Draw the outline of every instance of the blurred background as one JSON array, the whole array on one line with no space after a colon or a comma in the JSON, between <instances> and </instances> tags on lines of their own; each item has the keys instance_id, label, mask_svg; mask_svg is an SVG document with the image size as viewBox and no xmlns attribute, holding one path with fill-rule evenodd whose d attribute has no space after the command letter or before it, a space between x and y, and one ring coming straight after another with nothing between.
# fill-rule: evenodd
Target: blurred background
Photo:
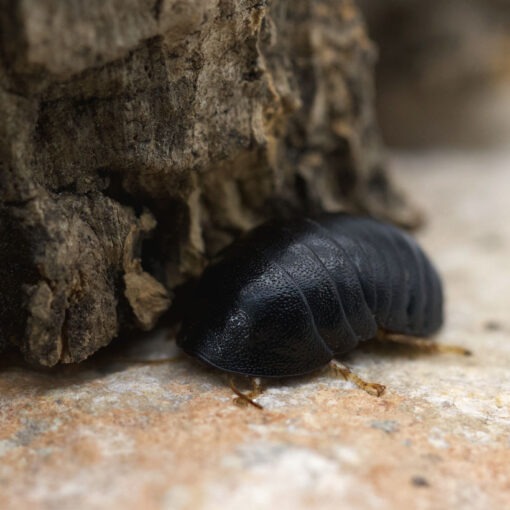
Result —
<instances>
[{"instance_id":1,"label":"blurred background","mask_svg":"<svg viewBox=\"0 0 510 510\"><path fill-rule=\"evenodd\" d=\"M506 0L430 0L426 2L415 0L358 0L368 22L370 35L378 47L379 57L376 72L377 107L382 131L388 146L404 148L486 148L510 144L510 2Z\"/></svg>"}]
</instances>

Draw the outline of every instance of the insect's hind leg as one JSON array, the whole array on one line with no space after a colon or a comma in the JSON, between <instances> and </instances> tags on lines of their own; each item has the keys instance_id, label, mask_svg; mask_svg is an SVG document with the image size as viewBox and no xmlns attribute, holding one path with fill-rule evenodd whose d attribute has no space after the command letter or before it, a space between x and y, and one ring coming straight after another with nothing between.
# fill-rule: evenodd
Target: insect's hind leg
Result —
<instances>
[{"instance_id":1,"label":"insect's hind leg","mask_svg":"<svg viewBox=\"0 0 510 510\"><path fill-rule=\"evenodd\" d=\"M377 334L376 339L383 342L395 343L416 348L429 353L450 353L469 356L473 353L469 350L461 346L444 344L438 344L433 340L428 338L418 337L402 334L388 332L380 329Z\"/></svg>"},{"instance_id":2,"label":"insect's hind leg","mask_svg":"<svg viewBox=\"0 0 510 510\"><path fill-rule=\"evenodd\" d=\"M261 379L257 377L251 379L252 383L252 389L249 393L244 393L236 387L235 382L232 376L229 379L229 384L231 389L237 396L234 400L235 404L240 406L251 405L261 410L264 407L254 400L263 393L263 389Z\"/></svg>"},{"instance_id":3,"label":"insect's hind leg","mask_svg":"<svg viewBox=\"0 0 510 510\"><path fill-rule=\"evenodd\" d=\"M358 387L371 395L379 397L383 394L386 388L384 385L379 384L365 381L356 374L352 372L349 368L342 363L336 360L333 360L329 362L329 367L333 374L338 375L344 378L344 379L353 383Z\"/></svg>"}]
</instances>

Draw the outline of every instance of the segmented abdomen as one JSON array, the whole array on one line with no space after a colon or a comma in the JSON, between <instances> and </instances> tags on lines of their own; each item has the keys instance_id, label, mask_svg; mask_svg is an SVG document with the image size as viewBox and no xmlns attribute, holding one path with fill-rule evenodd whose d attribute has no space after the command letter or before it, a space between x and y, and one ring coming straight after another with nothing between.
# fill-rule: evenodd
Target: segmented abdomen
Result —
<instances>
[{"instance_id":1,"label":"segmented abdomen","mask_svg":"<svg viewBox=\"0 0 510 510\"><path fill-rule=\"evenodd\" d=\"M338 217L326 216L320 222L338 243L351 241L349 255L356 268L366 301L373 312L379 327L388 330L418 336L429 336L440 328L443 318L443 303L442 286L437 272L416 242L408 235L395 227L366 218L359 218L343 215Z\"/></svg>"},{"instance_id":2,"label":"segmented abdomen","mask_svg":"<svg viewBox=\"0 0 510 510\"><path fill-rule=\"evenodd\" d=\"M442 322L442 289L437 273L414 240L394 227L366 218L353 217L346 215L326 215L316 220L306 220L277 228L269 228L260 232L252 246L270 263L277 265L281 273L295 289L305 303L312 329L335 355L351 350L361 341L374 337L378 328L390 331L418 336L428 336L437 330Z\"/></svg>"}]
</instances>

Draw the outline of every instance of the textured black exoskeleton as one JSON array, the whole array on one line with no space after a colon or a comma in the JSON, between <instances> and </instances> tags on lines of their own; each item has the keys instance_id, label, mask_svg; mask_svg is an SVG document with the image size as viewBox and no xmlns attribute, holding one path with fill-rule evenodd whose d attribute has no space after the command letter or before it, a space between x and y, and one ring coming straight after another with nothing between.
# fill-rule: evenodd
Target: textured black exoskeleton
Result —
<instances>
[{"instance_id":1,"label":"textured black exoskeleton","mask_svg":"<svg viewBox=\"0 0 510 510\"><path fill-rule=\"evenodd\" d=\"M178 343L187 353L225 371L257 377L283 377L305 374L326 365L332 359L354 349L362 341L375 337L379 330L426 338L436 332L442 324L443 308L442 286L436 271L415 241L399 229L372 219L341 214L333 214L284 224L267 224L257 228L227 249L222 260L207 269L198 285Z\"/></svg>"}]
</instances>

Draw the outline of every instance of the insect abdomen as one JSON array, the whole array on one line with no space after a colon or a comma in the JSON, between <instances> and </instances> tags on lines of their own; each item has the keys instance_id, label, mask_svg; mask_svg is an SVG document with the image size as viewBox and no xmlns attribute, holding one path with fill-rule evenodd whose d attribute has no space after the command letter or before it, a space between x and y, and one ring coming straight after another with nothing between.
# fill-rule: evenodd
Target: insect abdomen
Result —
<instances>
[{"instance_id":1,"label":"insect abdomen","mask_svg":"<svg viewBox=\"0 0 510 510\"><path fill-rule=\"evenodd\" d=\"M357 263L359 279L367 288L369 279L374 287L373 293L376 301L371 305L378 327L390 331L418 336L427 336L435 332L442 323L442 306L443 300L441 283L435 270L415 241L406 234L392 226L376 222L372 219L342 216L324 216L321 223L339 243L354 242L365 252L361 265ZM353 260L356 252L353 247L350 252Z\"/></svg>"},{"instance_id":2,"label":"insect abdomen","mask_svg":"<svg viewBox=\"0 0 510 510\"><path fill-rule=\"evenodd\" d=\"M313 300L315 312L316 322L322 337L335 355L354 349L359 342L375 335L377 328L373 313L367 303L361 282L356 268L350 257L348 246L342 246L335 241L321 225L308 219L306 223L295 225L295 246L301 246L303 251L309 252L308 260L309 272L309 279L302 282L302 286L314 287L316 294L326 288L331 288L332 299L329 308L334 310L334 314L326 314L324 302L319 299Z\"/></svg>"},{"instance_id":3,"label":"insect abdomen","mask_svg":"<svg viewBox=\"0 0 510 510\"><path fill-rule=\"evenodd\" d=\"M425 337L438 329L442 321L442 294L440 282L435 271L418 246L410 237L393 227L370 219L352 217L345 215L326 215L316 221L310 219L268 232L264 239L263 251L268 260L278 264L289 276L298 289L309 311L309 319L321 338L335 355L354 349L359 342L375 337L378 328L390 331Z\"/></svg>"}]
</instances>

